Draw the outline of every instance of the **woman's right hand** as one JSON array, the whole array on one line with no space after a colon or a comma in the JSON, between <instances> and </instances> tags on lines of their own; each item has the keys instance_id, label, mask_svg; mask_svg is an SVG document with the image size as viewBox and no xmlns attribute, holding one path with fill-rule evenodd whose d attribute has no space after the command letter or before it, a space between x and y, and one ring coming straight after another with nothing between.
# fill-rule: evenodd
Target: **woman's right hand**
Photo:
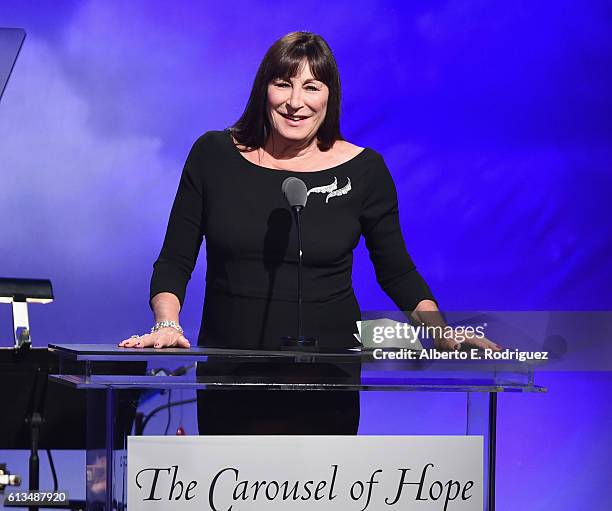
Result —
<instances>
[{"instance_id":1,"label":"woman's right hand","mask_svg":"<svg viewBox=\"0 0 612 511\"><path fill-rule=\"evenodd\" d=\"M146 348L150 347L162 349L165 348L172 348L176 347L181 348L190 348L190 343L182 334L172 327L166 327L160 329L156 332L126 339L122 341L118 344L119 347L140 348Z\"/></svg>"}]
</instances>

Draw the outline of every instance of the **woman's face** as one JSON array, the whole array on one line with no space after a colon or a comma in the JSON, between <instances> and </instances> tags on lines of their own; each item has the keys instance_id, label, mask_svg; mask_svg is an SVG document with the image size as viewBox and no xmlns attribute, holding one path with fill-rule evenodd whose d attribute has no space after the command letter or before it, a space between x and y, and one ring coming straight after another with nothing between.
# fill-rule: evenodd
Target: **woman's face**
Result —
<instances>
[{"instance_id":1,"label":"woman's face","mask_svg":"<svg viewBox=\"0 0 612 511\"><path fill-rule=\"evenodd\" d=\"M275 135L294 141L304 141L309 140L316 134L326 115L329 90L325 84L315 79L310 70L308 63L304 60L296 76L287 81L282 79L276 79L268 84L268 116Z\"/></svg>"}]
</instances>

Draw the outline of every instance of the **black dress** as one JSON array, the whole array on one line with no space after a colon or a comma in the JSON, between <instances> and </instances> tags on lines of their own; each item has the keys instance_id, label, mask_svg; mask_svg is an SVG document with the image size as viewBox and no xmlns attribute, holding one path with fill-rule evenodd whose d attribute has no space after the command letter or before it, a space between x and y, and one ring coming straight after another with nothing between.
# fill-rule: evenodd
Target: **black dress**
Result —
<instances>
[{"instance_id":1,"label":"black dress","mask_svg":"<svg viewBox=\"0 0 612 511\"><path fill-rule=\"evenodd\" d=\"M207 256L206 291L198 342L201 346L260 349L277 349L281 337L295 334L297 244L296 233L291 213L281 192L281 183L289 176L300 177L308 187L308 202L302 213L303 275L303 334L317 336L322 347L342 349L358 345L353 335L361 313L353 291L351 277L353 250L363 234L374 265L378 282L401 310L412 311L420 300L434 298L406 251L399 223L396 192L391 176L380 154L368 147L345 163L318 172L295 172L265 168L249 162L234 145L229 130L207 132L196 141L187 159L172 209L162 250L154 266L150 296L163 292L175 293L181 304L204 236ZM200 434L301 433L305 434L356 433L359 419L359 397L357 392L243 391L201 391L197 397ZM340 369L335 366L319 364L302 370L333 377L346 372L349 379L359 378L359 366ZM252 372L253 366L209 367L209 371ZM285 368L263 367L272 374Z\"/></svg>"}]
</instances>

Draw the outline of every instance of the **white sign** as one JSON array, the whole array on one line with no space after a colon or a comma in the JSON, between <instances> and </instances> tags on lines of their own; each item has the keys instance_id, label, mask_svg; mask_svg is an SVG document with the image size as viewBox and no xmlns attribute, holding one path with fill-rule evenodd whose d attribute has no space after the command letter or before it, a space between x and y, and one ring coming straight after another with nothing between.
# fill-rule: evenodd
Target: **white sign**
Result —
<instances>
[{"instance_id":1,"label":"white sign","mask_svg":"<svg viewBox=\"0 0 612 511\"><path fill-rule=\"evenodd\" d=\"M478 511L483 509L483 438L478 436L136 436L128 438L128 507L130 511L170 510L227 511L297 510L376 511L388 510L459 511Z\"/></svg>"}]
</instances>

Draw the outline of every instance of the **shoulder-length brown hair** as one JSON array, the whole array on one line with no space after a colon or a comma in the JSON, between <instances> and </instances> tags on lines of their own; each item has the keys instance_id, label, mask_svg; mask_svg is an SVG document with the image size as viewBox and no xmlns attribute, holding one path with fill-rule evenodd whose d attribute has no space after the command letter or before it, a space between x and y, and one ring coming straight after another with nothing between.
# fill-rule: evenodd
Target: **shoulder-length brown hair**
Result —
<instances>
[{"instance_id":1,"label":"shoulder-length brown hair","mask_svg":"<svg viewBox=\"0 0 612 511\"><path fill-rule=\"evenodd\" d=\"M295 76L303 59L307 59L311 71L314 77L329 87L329 94L326 115L317 133L317 142L320 150L325 151L331 148L335 140L343 140L340 130L340 111L341 91L340 80L336 62L329 46L321 36L308 32L291 32L275 42L267 51L257 71L247 105L241 117L230 129L237 142L247 150L253 150L264 146L271 129L267 113L267 89L270 82L276 79L287 79Z\"/></svg>"}]
</instances>

